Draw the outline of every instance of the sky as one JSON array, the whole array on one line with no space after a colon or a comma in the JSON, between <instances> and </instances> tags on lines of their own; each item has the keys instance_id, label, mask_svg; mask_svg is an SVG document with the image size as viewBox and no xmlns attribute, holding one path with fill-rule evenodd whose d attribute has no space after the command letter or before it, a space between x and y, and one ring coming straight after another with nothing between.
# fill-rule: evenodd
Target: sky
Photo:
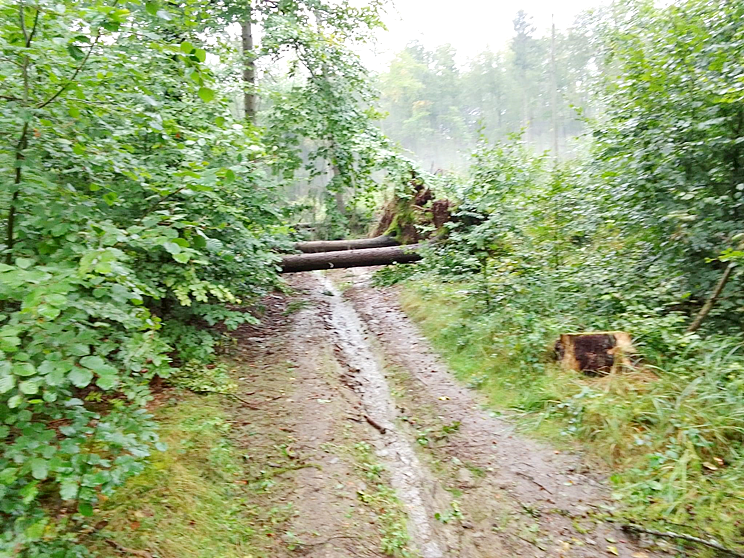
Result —
<instances>
[{"instance_id":1,"label":"sky","mask_svg":"<svg viewBox=\"0 0 744 558\"><path fill-rule=\"evenodd\" d=\"M365 61L372 70L383 71L394 55L412 41L417 40L430 49L449 42L458 50L460 64L489 47L494 50L502 49L513 35L512 21L518 10L522 9L532 16L538 35L544 35L550 28L553 14L557 28L567 28L573 21L576 15L582 11L603 4L602 0L394 0L394 5L389 10L385 21L389 30L380 33L377 44L371 53L364 54Z\"/></svg>"}]
</instances>

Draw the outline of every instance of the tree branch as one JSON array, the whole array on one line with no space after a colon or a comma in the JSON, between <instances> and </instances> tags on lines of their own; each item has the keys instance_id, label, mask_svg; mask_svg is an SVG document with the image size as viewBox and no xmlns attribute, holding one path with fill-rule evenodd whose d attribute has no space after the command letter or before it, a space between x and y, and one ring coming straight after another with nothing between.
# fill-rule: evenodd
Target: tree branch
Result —
<instances>
[{"instance_id":1,"label":"tree branch","mask_svg":"<svg viewBox=\"0 0 744 558\"><path fill-rule=\"evenodd\" d=\"M98 43L102 35L102 27L98 27L95 38L88 49L83 59L63 86L53 95L46 101L36 107L40 109L45 107L55 100L72 84L91 56L93 50ZM114 0L112 7L117 5L118 0Z\"/></svg>"},{"instance_id":2,"label":"tree branch","mask_svg":"<svg viewBox=\"0 0 744 558\"><path fill-rule=\"evenodd\" d=\"M693 333L699 329L701 325L712 309L728 281L733 270L736 264L732 261L727 266L723 274L719 280L714 290L706 301L704 305L688 328L686 333Z\"/></svg>"},{"instance_id":3,"label":"tree branch","mask_svg":"<svg viewBox=\"0 0 744 558\"><path fill-rule=\"evenodd\" d=\"M15 189L12 195L7 219L6 234L6 265L12 264L13 249L15 240L15 228L16 206L20 193L20 185L22 181L22 163L25 157L23 152L27 145L29 125L27 121L24 125L20 138L16 146L15 153L15 174L14 185Z\"/></svg>"}]
</instances>

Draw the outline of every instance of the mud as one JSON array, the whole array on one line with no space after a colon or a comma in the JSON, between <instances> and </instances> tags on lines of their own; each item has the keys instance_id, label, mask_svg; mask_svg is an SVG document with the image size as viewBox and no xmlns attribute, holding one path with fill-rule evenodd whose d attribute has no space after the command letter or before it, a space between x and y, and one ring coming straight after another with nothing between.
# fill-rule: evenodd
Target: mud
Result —
<instances>
[{"instance_id":1,"label":"mud","mask_svg":"<svg viewBox=\"0 0 744 558\"><path fill-rule=\"evenodd\" d=\"M283 533L271 547L268 556L288 556L299 550L305 555L319 557L404 555L432 558L446 557L483 558L537 556L645 558L658 555L612 526L612 505L605 479L589 471L580 456L563 453L516 433L512 425L486 411L477 393L458 384L399 305L395 291L370 287L368 270L300 274L292 278L298 310L282 318L283 325L239 336L241 363L254 362L264 369L242 380L244 393L259 392L264 402L255 410L235 409L250 418L247 429L254 433L262 427L286 432L285 459L302 466L286 475L284 488L276 489L266 505L287 505L292 511L275 528ZM359 495L369 491L370 479L361 474L349 450L360 443L369 445L386 471L374 484L389 483L408 519L408 547L389 548L389 536L381 526L389 510L361 505ZM260 439L245 437L246 448ZM260 462L261 448L253 449ZM257 468L266 467L266 456Z\"/></svg>"}]
</instances>

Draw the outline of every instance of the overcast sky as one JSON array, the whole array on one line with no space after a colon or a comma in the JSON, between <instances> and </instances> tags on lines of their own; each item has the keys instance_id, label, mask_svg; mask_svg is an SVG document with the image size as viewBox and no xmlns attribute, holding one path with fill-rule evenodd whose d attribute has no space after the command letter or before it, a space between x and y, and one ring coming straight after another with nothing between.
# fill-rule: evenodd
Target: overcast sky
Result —
<instances>
[{"instance_id":1,"label":"overcast sky","mask_svg":"<svg viewBox=\"0 0 744 558\"><path fill-rule=\"evenodd\" d=\"M434 48L440 44L451 43L460 55L460 62L490 47L494 50L502 49L513 35L512 21L518 10L522 9L532 16L539 35L550 29L552 13L558 28L567 28L579 12L600 5L603 0L395 0L385 20L390 31L381 33L373 55L364 55L365 61L372 70L383 71L396 51L400 51L408 42L418 40L428 48Z\"/></svg>"}]
</instances>

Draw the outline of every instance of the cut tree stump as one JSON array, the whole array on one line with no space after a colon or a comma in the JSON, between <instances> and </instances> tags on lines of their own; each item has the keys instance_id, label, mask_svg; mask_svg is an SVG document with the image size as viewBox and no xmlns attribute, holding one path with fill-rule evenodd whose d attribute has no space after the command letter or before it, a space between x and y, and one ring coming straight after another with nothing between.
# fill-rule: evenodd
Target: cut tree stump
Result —
<instances>
[{"instance_id":1,"label":"cut tree stump","mask_svg":"<svg viewBox=\"0 0 744 558\"><path fill-rule=\"evenodd\" d=\"M373 238L366 238L347 240L323 241L308 241L295 243L295 248L304 253L317 253L338 251L399 246L400 244L397 240L390 236L386 235L381 235Z\"/></svg>"},{"instance_id":2,"label":"cut tree stump","mask_svg":"<svg viewBox=\"0 0 744 558\"><path fill-rule=\"evenodd\" d=\"M624 332L614 331L612 332L593 332L566 334L562 334L555 345L556 357L565 368L582 372L589 375L604 375L632 367L632 358L636 353L630 335Z\"/></svg>"},{"instance_id":3,"label":"cut tree stump","mask_svg":"<svg viewBox=\"0 0 744 558\"><path fill-rule=\"evenodd\" d=\"M284 256L280 264L281 273L288 273L328 269L358 267L380 265L387 265L395 263L410 263L420 260L421 256L415 252L419 245L388 247L301 254Z\"/></svg>"}]
</instances>

